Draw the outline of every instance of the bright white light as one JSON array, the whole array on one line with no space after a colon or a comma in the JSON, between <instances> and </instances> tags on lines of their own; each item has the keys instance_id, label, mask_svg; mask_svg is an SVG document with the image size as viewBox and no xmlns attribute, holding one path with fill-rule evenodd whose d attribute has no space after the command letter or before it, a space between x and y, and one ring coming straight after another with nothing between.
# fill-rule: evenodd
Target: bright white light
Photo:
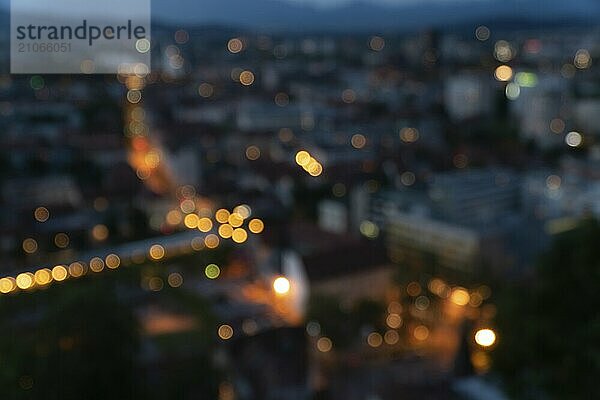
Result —
<instances>
[{"instance_id":1,"label":"bright white light","mask_svg":"<svg viewBox=\"0 0 600 400\"><path fill-rule=\"evenodd\" d=\"M491 346L495 343L496 339L496 335L494 331L490 329L482 329L478 331L477 331L475 335L475 340L477 344L483 347L487 347Z\"/></svg>"},{"instance_id":2,"label":"bright white light","mask_svg":"<svg viewBox=\"0 0 600 400\"><path fill-rule=\"evenodd\" d=\"M290 282L287 278L283 277L278 277L273 283L273 288L277 294L283 295L288 293L290 289Z\"/></svg>"},{"instance_id":3,"label":"bright white light","mask_svg":"<svg viewBox=\"0 0 600 400\"><path fill-rule=\"evenodd\" d=\"M582 137L580 133L576 132L570 132L566 135L565 140L566 144L571 147L575 147L579 146L582 142Z\"/></svg>"}]
</instances>

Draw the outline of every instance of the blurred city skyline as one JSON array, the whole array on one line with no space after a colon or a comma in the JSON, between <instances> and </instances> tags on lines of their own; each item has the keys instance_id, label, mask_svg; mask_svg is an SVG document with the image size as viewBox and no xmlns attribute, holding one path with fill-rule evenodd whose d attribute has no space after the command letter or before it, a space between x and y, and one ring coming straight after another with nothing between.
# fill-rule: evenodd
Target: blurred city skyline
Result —
<instances>
[{"instance_id":1,"label":"blurred city skyline","mask_svg":"<svg viewBox=\"0 0 600 400\"><path fill-rule=\"evenodd\" d=\"M0 384L3 400L139 399L302 400L554 400L594 398L600 373L600 246L600 31L597 24L600 2L589 0L340 1L328 0L154 0L151 36L130 39L127 49L148 59L116 62L106 74L103 52L81 53L71 50L72 38L40 34L54 25L69 28L75 8L67 4L71 19L57 12L57 5L26 0L36 12L0 25L0 282ZM81 3L73 24L102 25L110 50L115 42L96 13ZM35 70L12 69L20 48L33 57ZM17 26L37 26L38 36L19 43ZM52 74L47 67L64 63L75 59L72 69ZM112 22L135 20L120 5ZM148 10L140 0L135 11ZM94 3L107 10L106 0ZM8 21L6 6L0 18Z\"/></svg>"}]
</instances>

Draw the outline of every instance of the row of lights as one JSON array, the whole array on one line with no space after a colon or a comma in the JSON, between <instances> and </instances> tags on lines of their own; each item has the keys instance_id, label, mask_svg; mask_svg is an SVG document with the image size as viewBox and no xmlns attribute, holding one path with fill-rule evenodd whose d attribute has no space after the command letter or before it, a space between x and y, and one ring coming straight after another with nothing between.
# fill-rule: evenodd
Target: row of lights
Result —
<instances>
[{"instance_id":1,"label":"row of lights","mask_svg":"<svg viewBox=\"0 0 600 400\"><path fill-rule=\"evenodd\" d=\"M26 272L19 274L15 277L6 277L0 278L0 294L7 294L21 290L28 290L37 287L45 287L54 282L61 282L69 278L78 278L87 274L88 270L95 273L99 273L107 268L111 270L117 269L122 263L121 258L115 254L109 254L105 258L97 257L92 258L87 265L81 261L74 262L67 266L63 265L57 265L51 269L47 268L43 268L39 269L34 272ZM192 250L199 251L206 248L211 249L217 248L220 242L218 236L214 234L210 234L203 238L197 237L191 240L190 245ZM149 259L153 261L158 261L162 260L169 255L165 247L159 244L153 244L148 250L147 254ZM138 264L143 262L148 258L142 253L131 257L131 261ZM171 256L177 255L175 251Z\"/></svg>"},{"instance_id":2,"label":"row of lights","mask_svg":"<svg viewBox=\"0 0 600 400\"><path fill-rule=\"evenodd\" d=\"M246 205L242 205L234 208L233 212L223 208L218 210L214 213L214 221L209 217L194 213L191 208L186 210L191 212L182 217L178 210L173 210L167 214L167 222L174 225L178 224L182 222L187 229L197 229L202 232L210 232L216 224L220 224L217 229L219 236L224 239L231 239L237 243L242 243L246 241L248 237L248 231L242 227L246 220L250 217L251 213L250 207ZM248 221L247 230L254 234L259 234L263 232L264 228L264 223L261 219L255 218Z\"/></svg>"},{"instance_id":3,"label":"row of lights","mask_svg":"<svg viewBox=\"0 0 600 400\"><path fill-rule=\"evenodd\" d=\"M57 265L51 269L47 268L43 268L39 269L34 272L26 272L18 274L16 278L10 277L6 277L0 278L0 294L8 294L20 290L28 290L37 287L44 288L54 282L62 282L69 278L78 278L84 276L88 271L88 266L82 262L75 262L68 265ZM89 263L89 270L97 273L102 271L106 267L110 269L117 269L121 264L121 258L115 254L110 254L104 258L96 257L92 258Z\"/></svg>"},{"instance_id":4,"label":"row of lights","mask_svg":"<svg viewBox=\"0 0 600 400\"><path fill-rule=\"evenodd\" d=\"M232 213L224 209L218 210L215 214L215 219L219 222L223 223L219 230L222 238L232 238L238 243L244 242L247 237L247 232L243 229L239 228L245 220L250 214L250 208L246 205L242 205L235 208ZM166 219L168 224L177 225L183 223L187 228L200 230L202 232L207 233L213 229L213 221L209 218L190 213L183 218L181 214L178 210L172 210L167 215ZM108 230L106 226L100 224L93 227L91 232L94 239L100 241L105 240L108 236ZM25 238L22 244L23 249L26 253L31 254L36 252L38 248L37 240L30 238ZM261 233L264 229L264 224L262 220L255 218L248 222L248 230L255 234ZM60 233L55 236L55 242L57 246L63 248L68 246L69 238L67 234ZM194 202L187 200L182 203L181 208L187 212L193 212L195 209ZM209 235L207 242L208 247L213 248L218 244L218 237ZM50 214L44 206L37 208L45 210L45 216ZM191 206L185 202L191 202ZM227 234L230 229L231 235ZM238 228L239 230L231 229L232 228ZM36 210L36 215L39 214Z\"/></svg>"}]
</instances>

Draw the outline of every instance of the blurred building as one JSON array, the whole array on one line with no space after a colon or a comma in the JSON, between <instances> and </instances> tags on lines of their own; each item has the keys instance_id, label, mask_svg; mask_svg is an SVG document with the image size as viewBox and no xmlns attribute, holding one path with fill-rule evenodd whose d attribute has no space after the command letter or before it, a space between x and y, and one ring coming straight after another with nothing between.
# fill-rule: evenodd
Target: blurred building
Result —
<instances>
[{"instance_id":1,"label":"blurred building","mask_svg":"<svg viewBox=\"0 0 600 400\"><path fill-rule=\"evenodd\" d=\"M538 75L532 72L516 71L514 80L518 88L518 95L514 93L510 106L510 111L517 119L521 136L526 140L531 140L544 149L558 145L563 142L562 132L552 132L551 122L567 114L568 110L567 106L571 103L568 93L568 83L557 74ZM565 124L561 118L562 123Z\"/></svg>"},{"instance_id":2,"label":"blurred building","mask_svg":"<svg viewBox=\"0 0 600 400\"><path fill-rule=\"evenodd\" d=\"M391 260L398 262L417 262L424 257L433 257L434 261L445 267L468 272L473 270L480 254L480 236L475 230L439 221L421 216L399 213L387 224L386 242Z\"/></svg>"},{"instance_id":3,"label":"blurred building","mask_svg":"<svg viewBox=\"0 0 600 400\"><path fill-rule=\"evenodd\" d=\"M444 104L451 119L455 121L461 121L473 118L487 116L492 112L493 106L493 91L490 83L491 77L475 72L468 73L453 74L445 77L444 84Z\"/></svg>"},{"instance_id":4,"label":"blurred building","mask_svg":"<svg viewBox=\"0 0 600 400\"><path fill-rule=\"evenodd\" d=\"M518 210L519 194L519 179L515 174L507 170L493 169L483 169L443 173L435 175L429 187L429 195L432 201L433 208L439 218L464 225L478 225L491 223L500 220L508 214L513 214Z\"/></svg>"}]
</instances>

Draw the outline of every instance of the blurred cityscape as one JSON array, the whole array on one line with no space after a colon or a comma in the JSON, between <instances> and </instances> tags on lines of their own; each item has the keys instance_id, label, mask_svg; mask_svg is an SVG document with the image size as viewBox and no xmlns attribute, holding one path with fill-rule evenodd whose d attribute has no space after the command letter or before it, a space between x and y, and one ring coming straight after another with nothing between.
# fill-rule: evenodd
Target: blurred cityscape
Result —
<instances>
[{"instance_id":1,"label":"blurred cityscape","mask_svg":"<svg viewBox=\"0 0 600 400\"><path fill-rule=\"evenodd\" d=\"M9 75L8 19L3 17L0 29L0 365L1 399L287 399L376 400L409 399L597 399L595 378L600 374L600 251L600 96L600 30L596 25L490 24L475 20L453 28L426 28L410 32L372 29L364 32L274 31L229 26L153 23L151 44L152 67L120 71L119 75L94 75L94 63L82 63L82 75Z\"/></svg>"}]
</instances>

